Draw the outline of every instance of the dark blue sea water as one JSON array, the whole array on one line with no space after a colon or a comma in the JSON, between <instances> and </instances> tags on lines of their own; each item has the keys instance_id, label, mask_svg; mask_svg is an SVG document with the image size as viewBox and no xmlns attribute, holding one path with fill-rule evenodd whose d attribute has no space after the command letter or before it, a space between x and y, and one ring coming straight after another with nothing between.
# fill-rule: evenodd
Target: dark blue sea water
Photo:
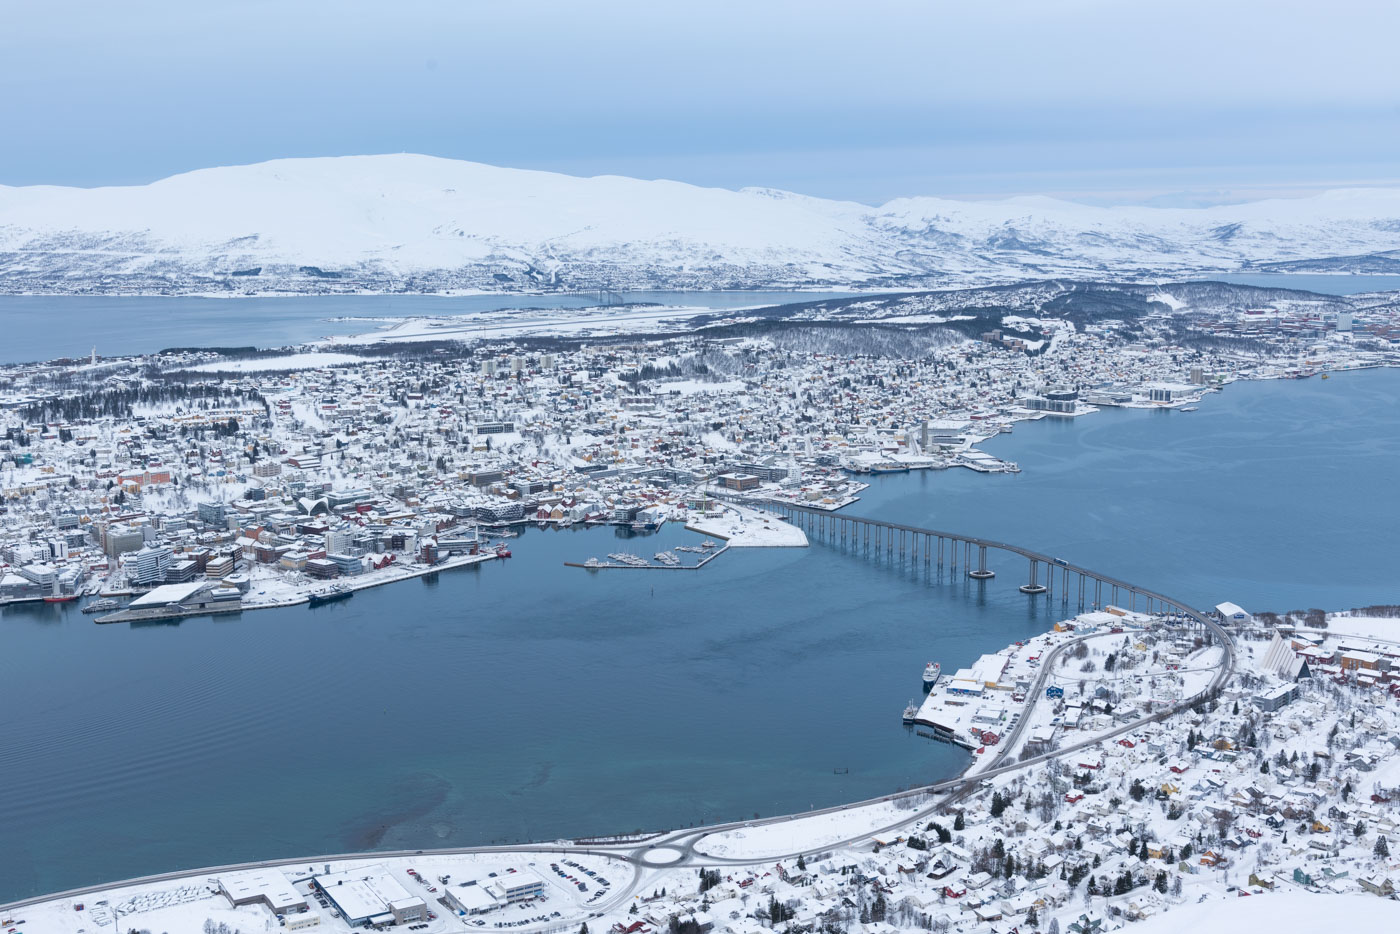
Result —
<instances>
[{"instance_id":1,"label":"dark blue sea water","mask_svg":"<svg viewBox=\"0 0 1400 934\"><path fill-rule=\"evenodd\" d=\"M244 859L379 847L428 847L658 828L829 805L951 775L964 763L962 752L917 738L898 723L929 658L954 667L1046 627L1061 614L1015 591L1024 567L1001 561L997 580L984 587L829 549L730 551L699 572L586 572L561 565L621 548L644 553L697 537L674 527L627 545L610 528L522 534L508 560L360 593L348 602L146 626L99 626L70 608L9 609L0 620L0 829L0 900L86 883ZM1400 428L1400 372L1368 371L1311 380L1238 384L1206 399L1195 413L1108 410L1070 422L1024 423L986 448L1023 464L1022 475L986 476L959 470L880 477L852 511L1024 543L1206 606L1227 598L1256 609L1397 602Z\"/></svg>"}]
</instances>

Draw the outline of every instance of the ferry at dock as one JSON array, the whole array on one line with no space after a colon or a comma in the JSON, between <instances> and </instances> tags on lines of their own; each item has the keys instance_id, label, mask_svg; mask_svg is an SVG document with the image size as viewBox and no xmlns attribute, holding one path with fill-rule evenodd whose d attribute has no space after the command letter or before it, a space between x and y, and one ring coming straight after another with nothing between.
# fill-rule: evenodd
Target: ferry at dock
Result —
<instances>
[{"instance_id":1,"label":"ferry at dock","mask_svg":"<svg viewBox=\"0 0 1400 934\"><path fill-rule=\"evenodd\" d=\"M940 678L941 674L941 667L940 663L933 661L929 661L926 666L923 675L923 688L925 692L930 691Z\"/></svg>"},{"instance_id":2,"label":"ferry at dock","mask_svg":"<svg viewBox=\"0 0 1400 934\"><path fill-rule=\"evenodd\" d=\"M349 598L353 596L354 591L349 588L339 585L335 585L325 590L308 594L308 606L315 607L328 603Z\"/></svg>"}]
</instances>

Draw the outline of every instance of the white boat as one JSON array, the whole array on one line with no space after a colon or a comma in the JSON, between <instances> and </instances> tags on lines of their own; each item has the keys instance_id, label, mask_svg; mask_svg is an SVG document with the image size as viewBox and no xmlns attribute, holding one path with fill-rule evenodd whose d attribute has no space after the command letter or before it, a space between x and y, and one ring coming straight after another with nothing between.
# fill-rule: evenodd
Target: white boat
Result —
<instances>
[{"instance_id":1,"label":"white boat","mask_svg":"<svg viewBox=\"0 0 1400 934\"><path fill-rule=\"evenodd\" d=\"M585 568L596 568L601 566L601 562L595 557L589 557L584 563Z\"/></svg>"},{"instance_id":2,"label":"white boat","mask_svg":"<svg viewBox=\"0 0 1400 934\"><path fill-rule=\"evenodd\" d=\"M1198 406L1192 405L1181 407L1180 411L1185 412L1193 412L1198 410Z\"/></svg>"},{"instance_id":3,"label":"white boat","mask_svg":"<svg viewBox=\"0 0 1400 934\"><path fill-rule=\"evenodd\" d=\"M910 703L905 709L902 716L902 722L905 724L912 724L915 720L919 711L919 706L914 703Z\"/></svg>"},{"instance_id":4,"label":"white boat","mask_svg":"<svg viewBox=\"0 0 1400 934\"><path fill-rule=\"evenodd\" d=\"M923 682L924 690L929 691L937 682L941 675L941 666L938 662L930 661L926 666L923 675Z\"/></svg>"}]
</instances>

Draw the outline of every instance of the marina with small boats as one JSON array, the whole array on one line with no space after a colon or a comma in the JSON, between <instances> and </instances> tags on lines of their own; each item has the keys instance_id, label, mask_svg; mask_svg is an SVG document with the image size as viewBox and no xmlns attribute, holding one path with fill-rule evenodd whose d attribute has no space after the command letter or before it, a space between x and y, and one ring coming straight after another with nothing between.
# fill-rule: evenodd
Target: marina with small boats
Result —
<instances>
[{"instance_id":1,"label":"marina with small boats","mask_svg":"<svg viewBox=\"0 0 1400 934\"><path fill-rule=\"evenodd\" d=\"M624 552L609 553L605 561L592 556L583 562L564 562L566 567L580 567L588 570L621 569L698 570L729 548L708 539L697 545L678 545L669 550L658 552L649 560L635 554ZM695 564L687 564L677 552L702 555Z\"/></svg>"}]
</instances>

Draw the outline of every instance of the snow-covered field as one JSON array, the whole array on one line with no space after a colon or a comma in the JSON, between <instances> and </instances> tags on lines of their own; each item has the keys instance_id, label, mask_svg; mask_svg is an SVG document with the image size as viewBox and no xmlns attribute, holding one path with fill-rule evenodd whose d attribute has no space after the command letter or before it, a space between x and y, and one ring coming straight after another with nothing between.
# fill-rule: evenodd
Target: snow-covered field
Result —
<instances>
[{"instance_id":1,"label":"snow-covered field","mask_svg":"<svg viewBox=\"0 0 1400 934\"><path fill-rule=\"evenodd\" d=\"M810 816L802 815L788 821L725 831L705 836L696 847L703 855L733 859L765 860L802 852L809 852L873 834L882 828L908 820L920 808L934 802L934 795L857 807L853 807Z\"/></svg>"},{"instance_id":2,"label":"snow-covered field","mask_svg":"<svg viewBox=\"0 0 1400 934\"><path fill-rule=\"evenodd\" d=\"M687 523L686 529L726 540L729 547L806 547L809 543L803 531L770 513L748 507L726 505L722 514L718 516L696 516Z\"/></svg>"},{"instance_id":3,"label":"snow-covered field","mask_svg":"<svg viewBox=\"0 0 1400 934\"><path fill-rule=\"evenodd\" d=\"M1328 615L1327 620L1328 624L1327 629L1314 631L1319 636L1345 634L1383 641L1400 642L1400 618L1357 616L1338 613Z\"/></svg>"},{"instance_id":4,"label":"snow-covered field","mask_svg":"<svg viewBox=\"0 0 1400 934\"><path fill-rule=\"evenodd\" d=\"M326 338L322 343L339 346L448 340L464 341L488 339L507 339L527 336L612 335L658 330L668 330L689 319L714 315L714 309L687 306L683 307L660 307L643 311L610 309L606 307L579 309L524 310L475 313L466 315L406 318L362 333Z\"/></svg>"},{"instance_id":5,"label":"snow-covered field","mask_svg":"<svg viewBox=\"0 0 1400 934\"><path fill-rule=\"evenodd\" d=\"M239 360L228 360L196 365L186 368L191 371L214 373L241 373L303 370L340 365L365 363L365 358L349 354L330 352L306 352L273 357Z\"/></svg>"},{"instance_id":6,"label":"snow-covered field","mask_svg":"<svg viewBox=\"0 0 1400 934\"><path fill-rule=\"evenodd\" d=\"M1132 929L1138 934L1261 934L1265 932L1285 934L1336 934L1339 930L1375 933L1396 930L1400 925L1400 906L1393 901L1362 895L1309 894L1294 890L1208 901L1179 908L1150 919Z\"/></svg>"}]
</instances>

